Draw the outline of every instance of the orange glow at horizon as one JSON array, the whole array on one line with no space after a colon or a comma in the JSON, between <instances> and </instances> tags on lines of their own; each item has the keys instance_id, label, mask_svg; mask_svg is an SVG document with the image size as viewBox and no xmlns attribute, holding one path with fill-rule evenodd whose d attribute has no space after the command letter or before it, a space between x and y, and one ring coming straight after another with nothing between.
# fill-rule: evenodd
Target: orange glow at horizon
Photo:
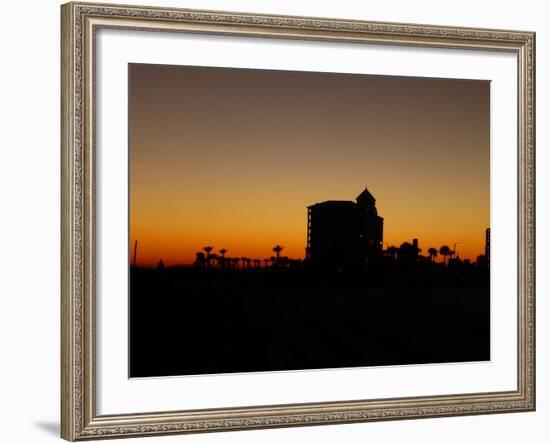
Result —
<instances>
[{"instance_id":1,"label":"orange glow at horizon","mask_svg":"<svg viewBox=\"0 0 550 443\"><path fill-rule=\"evenodd\" d=\"M150 266L162 259L166 265L191 264L203 246L214 246L214 253L225 247L228 257L270 258L274 244L286 246L281 255L303 259L305 254L308 205L328 200L353 200L367 186L376 199L378 214L384 218L384 247L418 239L424 256L429 248L457 244L458 256L473 260L485 250L485 230L489 225L489 82L212 68L130 65L130 261L138 240L137 264Z\"/></svg>"}]
</instances>

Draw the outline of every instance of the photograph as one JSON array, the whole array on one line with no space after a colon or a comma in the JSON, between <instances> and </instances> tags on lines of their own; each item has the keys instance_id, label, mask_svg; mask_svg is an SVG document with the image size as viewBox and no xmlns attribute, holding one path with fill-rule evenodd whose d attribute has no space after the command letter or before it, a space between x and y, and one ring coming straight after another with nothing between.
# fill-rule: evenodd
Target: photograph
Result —
<instances>
[{"instance_id":1,"label":"photograph","mask_svg":"<svg viewBox=\"0 0 550 443\"><path fill-rule=\"evenodd\" d=\"M129 377L134 378L480 362L491 361L490 212L491 81L464 79L128 63L129 232L128 237Z\"/></svg>"},{"instance_id":2,"label":"photograph","mask_svg":"<svg viewBox=\"0 0 550 443\"><path fill-rule=\"evenodd\" d=\"M60 377L60 436L69 441L265 429L267 439L274 428L400 421L396 426L381 423L368 429L383 438L415 419L460 417L536 411L536 328L536 153L536 32L541 23L518 20L517 11L501 23L492 5L472 18L468 8L455 8L446 20L431 6L412 17L393 7L388 17L358 6L355 13L321 8L287 9L280 4L245 12L180 7L185 5L130 5L70 2L60 7L60 94L42 88L59 99L60 114L60 315L41 315L59 322ZM520 440L529 417L508 436Z\"/></svg>"}]
</instances>

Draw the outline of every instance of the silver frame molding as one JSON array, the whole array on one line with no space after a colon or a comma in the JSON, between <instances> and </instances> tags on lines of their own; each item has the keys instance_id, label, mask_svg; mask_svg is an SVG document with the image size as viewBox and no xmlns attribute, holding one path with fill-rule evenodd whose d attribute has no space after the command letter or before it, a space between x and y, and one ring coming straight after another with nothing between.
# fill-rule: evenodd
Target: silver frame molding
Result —
<instances>
[{"instance_id":1,"label":"silver frame molding","mask_svg":"<svg viewBox=\"0 0 550 443\"><path fill-rule=\"evenodd\" d=\"M61 74L62 78L61 117L62 163L61 190L62 209L61 344L61 436L68 441L106 438L359 422L527 411L535 411L535 33L528 32L328 19L114 5L73 2L61 6ZM104 28L314 40L504 51L517 53L518 65L518 335L518 378L516 391L438 396L433 396L232 408L98 416L95 407L95 228L94 117L95 113L94 36L98 28Z\"/></svg>"}]
</instances>

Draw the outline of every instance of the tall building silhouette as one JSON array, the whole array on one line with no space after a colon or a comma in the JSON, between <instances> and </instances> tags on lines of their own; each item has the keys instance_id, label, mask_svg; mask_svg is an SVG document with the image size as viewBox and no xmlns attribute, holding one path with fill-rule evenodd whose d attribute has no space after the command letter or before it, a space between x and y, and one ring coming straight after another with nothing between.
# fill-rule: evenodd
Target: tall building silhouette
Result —
<instances>
[{"instance_id":1,"label":"tall building silhouette","mask_svg":"<svg viewBox=\"0 0 550 443\"><path fill-rule=\"evenodd\" d=\"M490 228L487 228L485 234L485 256L487 264L490 264Z\"/></svg>"},{"instance_id":2,"label":"tall building silhouette","mask_svg":"<svg viewBox=\"0 0 550 443\"><path fill-rule=\"evenodd\" d=\"M362 266L371 260L381 255L383 240L383 218L378 215L376 207L376 200L366 187L354 201L327 201L308 206L308 220L306 258L312 265L339 269Z\"/></svg>"}]
</instances>

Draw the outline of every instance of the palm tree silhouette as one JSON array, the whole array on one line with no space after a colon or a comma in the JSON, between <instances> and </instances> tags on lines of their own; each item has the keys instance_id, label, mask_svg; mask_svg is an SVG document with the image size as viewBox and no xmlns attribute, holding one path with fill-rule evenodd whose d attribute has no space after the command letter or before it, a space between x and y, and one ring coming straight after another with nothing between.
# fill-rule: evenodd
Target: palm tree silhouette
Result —
<instances>
[{"instance_id":1,"label":"palm tree silhouette","mask_svg":"<svg viewBox=\"0 0 550 443\"><path fill-rule=\"evenodd\" d=\"M264 264L264 266L266 269L270 261L268 258L264 258L263 260Z\"/></svg>"},{"instance_id":2,"label":"palm tree silhouette","mask_svg":"<svg viewBox=\"0 0 550 443\"><path fill-rule=\"evenodd\" d=\"M444 265L446 265L446 257L451 255L451 250L449 246L445 245L444 245L440 248L439 252L444 258Z\"/></svg>"},{"instance_id":3,"label":"palm tree silhouette","mask_svg":"<svg viewBox=\"0 0 550 443\"><path fill-rule=\"evenodd\" d=\"M199 268L202 269L205 267L205 254L202 252L197 252L196 254L196 258L194 264L194 266Z\"/></svg>"},{"instance_id":4,"label":"palm tree silhouette","mask_svg":"<svg viewBox=\"0 0 550 443\"><path fill-rule=\"evenodd\" d=\"M217 263L219 263L219 257L218 255L214 253L215 254L209 254L207 257L207 259L210 265L213 266Z\"/></svg>"},{"instance_id":5,"label":"palm tree silhouette","mask_svg":"<svg viewBox=\"0 0 550 443\"><path fill-rule=\"evenodd\" d=\"M438 254L438 252L436 248L432 247L431 246L428 250L428 254L430 257L431 262L433 262L435 258Z\"/></svg>"},{"instance_id":6,"label":"palm tree silhouette","mask_svg":"<svg viewBox=\"0 0 550 443\"><path fill-rule=\"evenodd\" d=\"M206 246L201 249L206 253L206 267L210 267L211 255L211 251L215 248L212 246Z\"/></svg>"},{"instance_id":7,"label":"palm tree silhouette","mask_svg":"<svg viewBox=\"0 0 550 443\"><path fill-rule=\"evenodd\" d=\"M221 253L221 258L219 259L219 263L222 268L225 268L226 261L225 258L225 254L229 251L225 248L223 248L219 250L220 255Z\"/></svg>"},{"instance_id":8,"label":"palm tree silhouette","mask_svg":"<svg viewBox=\"0 0 550 443\"><path fill-rule=\"evenodd\" d=\"M273 247L273 252L275 252L277 260L279 260L280 254L284 248L284 246L278 245L278 244Z\"/></svg>"}]
</instances>

